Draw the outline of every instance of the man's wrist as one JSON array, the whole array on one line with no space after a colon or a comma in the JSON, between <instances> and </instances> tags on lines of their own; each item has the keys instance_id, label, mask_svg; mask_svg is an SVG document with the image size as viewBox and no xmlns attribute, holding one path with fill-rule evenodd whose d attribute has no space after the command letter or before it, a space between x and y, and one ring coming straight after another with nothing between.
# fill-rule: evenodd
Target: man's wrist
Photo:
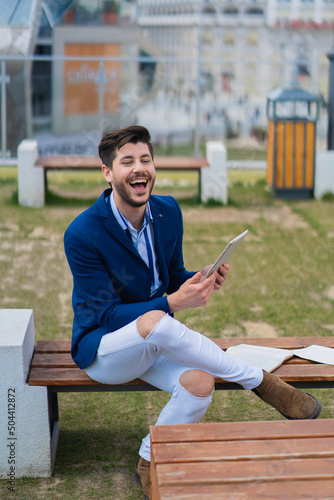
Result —
<instances>
[{"instance_id":1,"label":"man's wrist","mask_svg":"<svg viewBox=\"0 0 334 500\"><path fill-rule=\"evenodd\" d=\"M167 297L167 299L168 305L171 313L174 313L181 309L182 308L177 308L177 301L175 295L175 293L172 294Z\"/></svg>"}]
</instances>

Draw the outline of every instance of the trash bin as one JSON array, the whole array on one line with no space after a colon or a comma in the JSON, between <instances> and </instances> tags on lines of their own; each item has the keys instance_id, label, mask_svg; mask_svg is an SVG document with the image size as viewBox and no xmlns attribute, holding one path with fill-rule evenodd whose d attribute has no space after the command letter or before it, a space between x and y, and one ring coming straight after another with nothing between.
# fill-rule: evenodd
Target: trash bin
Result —
<instances>
[{"instance_id":1,"label":"trash bin","mask_svg":"<svg viewBox=\"0 0 334 500\"><path fill-rule=\"evenodd\" d=\"M300 88L284 89L278 88L269 93L267 97L267 116L268 120L267 139L267 182L272 189L273 194L278 198L306 199L313 196L314 186L315 153L316 137L316 125L319 109L318 97Z\"/></svg>"}]
</instances>

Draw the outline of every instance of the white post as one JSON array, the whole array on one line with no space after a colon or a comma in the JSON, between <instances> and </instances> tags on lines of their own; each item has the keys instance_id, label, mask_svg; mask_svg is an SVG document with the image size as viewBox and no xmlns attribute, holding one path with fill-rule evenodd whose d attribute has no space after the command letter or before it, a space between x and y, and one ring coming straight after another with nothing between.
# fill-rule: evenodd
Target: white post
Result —
<instances>
[{"instance_id":1,"label":"white post","mask_svg":"<svg viewBox=\"0 0 334 500\"><path fill-rule=\"evenodd\" d=\"M9 492L15 492L15 478L26 477L50 477L52 473L50 428L49 423L47 391L46 387L31 387L26 382L35 344L33 310L10 310L2 309L0 313L0 394L0 479L6 481L6 485Z\"/></svg>"},{"instance_id":2,"label":"white post","mask_svg":"<svg viewBox=\"0 0 334 500\"><path fill-rule=\"evenodd\" d=\"M300 10L301 6L300 4L300 0L293 0L291 1L290 16L290 20L292 21L301 19L300 18Z\"/></svg>"},{"instance_id":3,"label":"white post","mask_svg":"<svg viewBox=\"0 0 334 500\"><path fill-rule=\"evenodd\" d=\"M276 4L276 0L268 0L267 3L267 9L266 7L267 15L267 23L270 27L274 26L276 19L276 8L277 8Z\"/></svg>"},{"instance_id":4,"label":"white post","mask_svg":"<svg viewBox=\"0 0 334 500\"><path fill-rule=\"evenodd\" d=\"M334 194L334 151L330 150L325 150L323 151L316 151L316 157L314 191L314 197L319 199L326 193L330 193Z\"/></svg>"},{"instance_id":5,"label":"white post","mask_svg":"<svg viewBox=\"0 0 334 500\"><path fill-rule=\"evenodd\" d=\"M220 141L209 141L206 145L206 157L210 167L203 167L201 170L201 201L204 203L212 200L226 204L228 200L227 177L227 161L225 145Z\"/></svg>"},{"instance_id":6,"label":"white post","mask_svg":"<svg viewBox=\"0 0 334 500\"><path fill-rule=\"evenodd\" d=\"M34 166L38 156L38 152L37 141L33 140L23 140L18 147L18 190L19 204L23 206L34 207L38 208L44 205L45 201L45 189L44 172L43 168Z\"/></svg>"}]
</instances>

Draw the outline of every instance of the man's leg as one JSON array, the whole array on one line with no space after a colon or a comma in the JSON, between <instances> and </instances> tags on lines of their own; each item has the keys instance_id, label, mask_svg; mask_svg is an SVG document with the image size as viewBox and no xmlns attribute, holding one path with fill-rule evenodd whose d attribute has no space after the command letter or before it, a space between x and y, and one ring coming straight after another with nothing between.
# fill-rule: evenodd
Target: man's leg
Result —
<instances>
[{"instance_id":1,"label":"man's leg","mask_svg":"<svg viewBox=\"0 0 334 500\"><path fill-rule=\"evenodd\" d=\"M246 362L228 355L208 338L186 327L181 323L160 311L152 311L140 317L137 321L138 332L147 342L156 345L167 358L177 363L183 364L207 371L214 375L226 380L238 383L247 389L252 389L263 400L275 408L287 418L292 419L310 419L319 417L321 405L314 397L287 384L273 374L264 372L259 368L249 366Z\"/></svg>"},{"instance_id":2,"label":"man's leg","mask_svg":"<svg viewBox=\"0 0 334 500\"><path fill-rule=\"evenodd\" d=\"M93 379L104 384L120 384L128 382L137 378L148 370L159 357L160 355L156 346L146 343L143 338L138 334L136 320L119 329L103 336L99 345L96 357L93 363L85 369L86 373Z\"/></svg>"},{"instance_id":3,"label":"man's leg","mask_svg":"<svg viewBox=\"0 0 334 500\"><path fill-rule=\"evenodd\" d=\"M195 423L199 421L205 413L212 399L212 395L214 388L214 379L212 375L206 372L179 365L169 360L163 356L160 357L147 372L143 374L140 378L153 385L163 390L172 394L171 398L161 412L157 421L156 425ZM139 453L139 457L136 464L136 481L142 486L144 493L144 498L149 500L151 496L150 461L150 436L149 434L143 439Z\"/></svg>"},{"instance_id":4,"label":"man's leg","mask_svg":"<svg viewBox=\"0 0 334 500\"><path fill-rule=\"evenodd\" d=\"M238 383L247 389L253 389L261 383L263 378L263 373L260 368L251 366L241 359L235 358L228 355L213 342L205 336L196 331L190 329L162 311L151 311L138 318L137 323L138 332L145 340L147 344L157 346L160 353L170 360L176 363L187 366L206 371L225 380Z\"/></svg>"},{"instance_id":5,"label":"man's leg","mask_svg":"<svg viewBox=\"0 0 334 500\"><path fill-rule=\"evenodd\" d=\"M155 425L165 425L191 423L196 423L200 421L212 400L212 396L214 389L214 377L209 373L199 370L194 369L174 363L163 356L160 357L149 370L140 377L144 381L166 392L171 393L171 398L162 410ZM147 460L150 460L150 440L148 435L143 440L140 452L140 455Z\"/></svg>"},{"instance_id":6,"label":"man's leg","mask_svg":"<svg viewBox=\"0 0 334 500\"><path fill-rule=\"evenodd\" d=\"M95 361L86 370L87 374L92 378L102 383L113 384L123 383L139 377L158 388L172 394L171 398L160 414L157 424L165 424L198 422L204 414L211 401L214 384L214 380L211 374L185 366L181 366L169 360L160 354L158 347L145 341L138 333L136 322L135 321L116 331L106 335L102 338ZM150 439L147 435L143 440L141 448L141 456L136 465L136 478L143 486L146 498L150 500Z\"/></svg>"}]
</instances>

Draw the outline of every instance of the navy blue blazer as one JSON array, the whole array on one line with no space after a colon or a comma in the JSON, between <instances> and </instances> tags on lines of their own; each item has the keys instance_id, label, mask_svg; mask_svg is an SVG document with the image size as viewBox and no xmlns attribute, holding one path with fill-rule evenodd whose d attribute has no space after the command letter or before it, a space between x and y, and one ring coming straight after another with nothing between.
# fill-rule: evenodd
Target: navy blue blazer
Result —
<instances>
[{"instance_id":1,"label":"navy blue blazer","mask_svg":"<svg viewBox=\"0 0 334 500\"><path fill-rule=\"evenodd\" d=\"M106 200L112 191L108 188L93 205L77 217L70 225L64 235L65 252L73 277L73 289L72 302L74 313L71 354L74 360L80 368L85 368L93 362L101 339L104 334L117 330L150 310L161 310L170 313L166 295L175 292L182 284L194 274L185 270L182 250L183 224L181 210L175 199L169 196L151 196L150 203L153 220L155 247L162 285L150 298L150 274L149 269L138 253L130 240L115 218L110 205Z\"/></svg>"}]
</instances>

